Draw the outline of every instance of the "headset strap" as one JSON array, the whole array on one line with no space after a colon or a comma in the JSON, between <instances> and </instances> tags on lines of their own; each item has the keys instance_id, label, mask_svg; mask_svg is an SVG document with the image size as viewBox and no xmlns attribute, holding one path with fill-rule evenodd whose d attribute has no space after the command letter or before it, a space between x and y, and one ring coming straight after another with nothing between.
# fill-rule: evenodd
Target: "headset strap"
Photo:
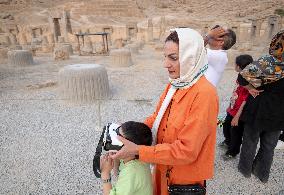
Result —
<instances>
[{"instance_id":1,"label":"headset strap","mask_svg":"<svg viewBox=\"0 0 284 195\"><path fill-rule=\"evenodd\" d=\"M109 125L108 123L107 126L107 127L105 126L103 129L103 131L100 137L96 150L95 154L97 155L101 155L102 151L103 144L103 140L105 133L105 131L106 129Z\"/></svg>"}]
</instances>

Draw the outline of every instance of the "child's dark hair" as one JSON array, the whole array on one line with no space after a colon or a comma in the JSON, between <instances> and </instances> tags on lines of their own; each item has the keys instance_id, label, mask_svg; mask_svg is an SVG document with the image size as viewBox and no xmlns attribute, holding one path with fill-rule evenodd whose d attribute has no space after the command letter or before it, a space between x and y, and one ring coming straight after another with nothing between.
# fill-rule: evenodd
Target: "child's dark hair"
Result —
<instances>
[{"instance_id":1,"label":"child's dark hair","mask_svg":"<svg viewBox=\"0 0 284 195\"><path fill-rule=\"evenodd\" d=\"M128 121L124 123L121 126L124 137L130 141L133 142L138 145L145 145L150 146L152 143L152 132L151 130L146 124L138 122L132 121Z\"/></svg>"},{"instance_id":2,"label":"child's dark hair","mask_svg":"<svg viewBox=\"0 0 284 195\"><path fill-rule=\"evenodd\" d=\"M240 67L241 71L242 70L248 65L253 62L253 59L251 55L245 54L243 55L241 55L237 56L235 61L236 65Z\"/></svg>"},{"instance_id":3,"label":"child's dark hair","mask_svg":"<svg viewBox=\"0 0 284 195\"><path fill-rule=\"evenodd\" d=\"M166 38L165 42L172 41L177 44L179 44L179 40L178 35L176 31L172 31L174 32L171 32L169 36Z\"/></svg>"}]
</instances>

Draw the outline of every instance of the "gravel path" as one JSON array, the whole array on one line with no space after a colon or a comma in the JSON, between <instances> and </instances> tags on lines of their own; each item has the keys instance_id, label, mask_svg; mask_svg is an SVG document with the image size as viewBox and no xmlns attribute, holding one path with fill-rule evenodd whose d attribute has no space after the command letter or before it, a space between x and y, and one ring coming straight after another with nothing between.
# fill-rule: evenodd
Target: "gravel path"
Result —
<instances>
[{"instance_id":1,"label":"gravel path","mask_svg":"<svg viewBox=\"0 0 284 195\"><path fill-rule=\"evenodd\" d=\"M102 124L112 121L142 120L152 112L159 97L167 82L167 73L162 67L162 53L154 51L151 47L146 47L137 55L133 55L134 65L128 68L111 68L109 57L83 57L73 56L68 61L55 62L50 55L43 55L35 58L36 65L21 68L8 66L6 61L0 62L0 170L0 194L101 194L100 182L92 172L92 160L101 129L99 123L98 102L90 105L77 105L61 99L57 95L58 86L54 85L50 87L38 87L40 83L57 82L57 74L59 69L65 65L79 63L97 63L105 65L107 69L112 95L111 99L100 102ZM213 180L208 181L208 194L279 194L280 190L284 191L284 150L276 150L270 178L268 184L262 184L253 176L248 179L241 176L237 171L238 158L225 163L220 156L224 151L217 147L215 166L215 176ZM232 69L227 69L218 88L220 99L220 114L224 114L228 103L236 75ZM218 129L217 143L222 141L222 131Z\"/></svg>"}]
</instances>

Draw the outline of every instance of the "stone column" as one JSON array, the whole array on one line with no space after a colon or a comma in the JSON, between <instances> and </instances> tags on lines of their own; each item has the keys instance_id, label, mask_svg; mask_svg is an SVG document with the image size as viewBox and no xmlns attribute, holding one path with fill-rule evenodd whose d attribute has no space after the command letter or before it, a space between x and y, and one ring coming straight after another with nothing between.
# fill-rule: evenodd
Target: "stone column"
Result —
<instances>
[{"instance_id":1,"label":"stone column","mask_svg":"<svg viewBox=\"0 0 284 195\"><path fill-rule=\"evenodd\" d=\"M53 42L56 42L57 38L56 40L55 29L54 23L53 20L53 18L51 17L48 18L49 25L51 32L52 37L53 35ZM50 37L47 38L50 39Z\"/></svg>"},{"instance_id":2,"label":"stone column","mask_svg":"<svg viewBox=\"0 0 284 195\"><path fill-rule=\"evenodd\" d=\"M252 27L252 23L250 22L245 22L247 23L242 23L240 24L239 37L239 44L238 49L242 51L246 51L251 49L252 48L251 31Z\"/></svg>"},{"instance_id":3,"label":"stone column","mask_svg":"<svg viewBox=\"0 0 284 195\"><path fill-rule=\"evenodd\" d=\"M241 42L245 42L249 40L251 32L251 23L241 23L240 25L240 29L239 33L240 31L239 37L239 41Z\"/></svg>"},{"instance_id":4,"label":"stone column","mask_svg":"<svg viewBox=\"0 0 284 195\"><path fill-rule=\"evenodd\" d=\"M268 39L271 39L280 29L281 25L281 21L280 17L276 16L270 16L268 19Z\"/></svg>"},{"instance_id":5,"label":"stone column","mask_svg":"<svg viewBox=\"0 0 284 195\"><path fill-rule=\"evenodd\" d=\"M152 19L148 19L148 23L147 36L147 41L149 42L153 41L153 26Z\"/></svg>"},{"instance_id":6,"label":"stone column","mask_svg":"<svg viewBox=\"0 0 284 195\"><path fill-rule=\"evenodd\" d=\"M160 41L163 36L165 32L166 28L166 23L165 16L163 16L161 17L160 28L160 33L159 37Z\"/></svg>"},{"instance_id":7,"label":"stone column","mask_svg":"<svg viewBox=\"0 0 284 195\"><path fill-rule=\"evenodd\" d=\"M68 42L68 26L67 28L68 22L68 13L65 11L63 11L63 16L61 20L62 20L62 31L61 33L63 33L60 35L64 37L66 42Z\"/></svg>"},{"instance_id":8,"label":"stone column","mask_svg":"<svg viewBox=\"0 0 284 195\"><path fill-rule=\"evenodd\" d=\"M260 41L261 41L260 38L260 33L261 21L257 19L253 20L252 21L251 34L251 38L254 46L255 44L255 46L259 45Z\"/></svg>"},{"instance_id":9,"label":"stone column","mask_svg":"<svg viewBox=\"0 0 284 195\"><path fill-rule=\"evenodd\" d=\"M264 20L264 22L263 20L260 26L260 35L259 39L262 41L260 41L261 43L259 44L263 45L267 45L269 42L270 41L269 36L269 25L268 20Z\"/></svg>"}]
</instances>

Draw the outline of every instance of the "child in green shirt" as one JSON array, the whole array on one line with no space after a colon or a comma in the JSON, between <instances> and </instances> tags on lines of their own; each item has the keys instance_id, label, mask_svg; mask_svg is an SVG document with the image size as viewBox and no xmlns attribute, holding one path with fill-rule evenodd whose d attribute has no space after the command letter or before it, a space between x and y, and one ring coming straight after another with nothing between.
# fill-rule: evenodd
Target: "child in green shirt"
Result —
<instances>
[{"instance_id":1,"label":"child in green shirt","mask_svg":"<svg viewBox=\"0 0 284 195\"><path fill-rule=\"evenodd\" d=\"M101 177L103 181L103 194L106 195L151 195L153 194L151 173L150 169L149 164L141 162L138 160L137 156L135 156L123 159L120 159L119 174L116 184L112 187L110 180L110 174L114 166L114 162L113 161L108 154L101 157ZM148 126L143 123L136 122L132 121L129 121L122 124L116 131L118 135L123 137L133 142L138 145L146 145L150 146L152 143L152 134L151 130Z\"/></svg>"}]
</instances>

